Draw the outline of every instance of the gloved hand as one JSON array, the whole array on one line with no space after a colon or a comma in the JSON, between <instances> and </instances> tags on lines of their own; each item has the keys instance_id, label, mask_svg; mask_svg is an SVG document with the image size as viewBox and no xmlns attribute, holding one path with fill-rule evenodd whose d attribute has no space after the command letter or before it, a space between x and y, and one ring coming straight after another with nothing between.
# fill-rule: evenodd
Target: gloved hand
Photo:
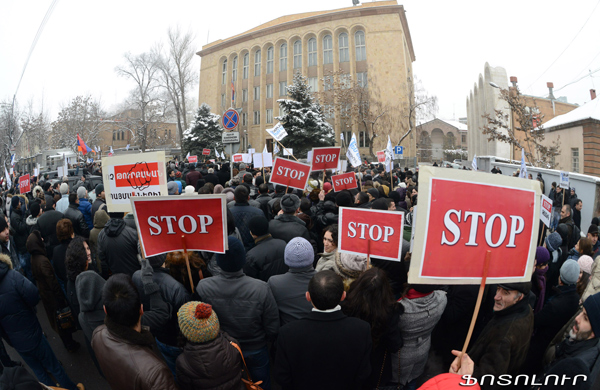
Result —
<instances>
[{"instance_id":1,"label":"gloved hand","mask_svg":"<svg viewBox=\"0 0 600 390\"><path fill-rule=\"evenodd\" d=\"M160 290L159 286L153 281L153 269L150 265L147 259L141 259L141 279L143 286L145 295L149 295L156 292Z\"/></svg>"}]
</instances>

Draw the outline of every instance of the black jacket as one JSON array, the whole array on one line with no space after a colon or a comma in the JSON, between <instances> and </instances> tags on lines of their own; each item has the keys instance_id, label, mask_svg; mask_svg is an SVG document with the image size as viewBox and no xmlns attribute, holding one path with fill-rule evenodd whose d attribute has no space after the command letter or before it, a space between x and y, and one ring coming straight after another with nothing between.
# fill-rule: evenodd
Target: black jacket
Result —
<instances>
[{"instance_id":1,"label":"black jacket","mask_svg":"<svg viewBox=\"0 0 600 390\"><path fill-rule=\"evenodd\" d=\"M264 213L267 220L271 220L272 218L271 212L268 203L273 199L267 194L259 194L256 200L260 205L260 208L263 212Z\"/></svg>"},{"instance_id":2,"label":"black jacket","mask_svg":"<svg viewBox=\"0 0 600 390\"><path fill-rule=\"evenodd\" d=\"M102 262L102 269L105 274L109 269L113 273L124 273L132 276L136 270L142 269L137 256L138 252L138 238L135 230L127 226L122 219L110 219L98 236L98 260Z\"/></svg>"},{"instance_id":3,"label":"black jacket","mask_svg":"<svg viewBox=\"0 0 600 390\"><path fill-rule=\"evenodd\" d=\"M370 357L372 344L370 326L367 322L354 317L347 317L341 310L329 313L313 312L303 319L291 322L281 328L277 341L277 351L274 366L274 377L284 390L293 389L360 389L370 374L372 368L370 362Z\"/></svg>"},{"instance_id":4,"label":"black jacket","mask_svg":"<svg viewBox=\"0 0 600 390\"><path fill-rule=\"evenodd\" d=\"M24 216L21 209L12 210L10 217L10 226L14 233L14 240L16 247L16 251L21 254L25 253L27 252L26 245L27 238L29 234L29 229L26 223L26 216Z\"/></svg>"},{"instance_id":5,"label":"black jacket","mask_svg":"<svg viewBox=\"0 0 600 390\"><path fill-rule=\"evenodd\" d=\"M294 215L286 214L282 214L277 216L269 222L269 231L274 238L278 238L283 240L287 243L292 239L296 237L301 237L310 242L310 236L305 224L301 219Z\"/></svg>"},{"instance_id":6,"label":"black jacket","mask_svg":"<svg viewBox=\"0 0 600 390\"><path fill-rule=\"evenodd\" d=\"M286 246L286 242L280 239L274 238L270 234L260 237L255 240L256 246L246 253L246 262L244 266L244 273L249 276L266 282L271 276L283 274L287 272L289 268L284 262L284 255Z\"/></svg>"},{"instance_id":7,"label":"black jacket","mask_svg":"<svg viewBox=\"0 0 600 390\"><path fill-rule=\"evenodd\" d=\"M78 204L69 204L69 205L65 212L64 217L71 220L75 234L87 238L89 238L90 229L87 224L84 216L82 212L78 208Z\"/></svg>"},{"instance_id":8,"label":"black jacket","mask_svg":"<svg viewBox=\"0 0 600 390\"><path fill-rule=\"evenodd\" d=\"M203 177L206 183L211 183L216 186L220 181L219 182L219 178L216 174L212 173L209 173Z\"/></svg>"},{"instance_id":9,"label":"black jacket","mask_svg":"<svg viewBox=\"0 0 600 390\"><path fill-rule=\"evenodd\" d=\"M64 283L66 283L67 279L66 262L65 264L66 256L66 251L68 246L72 239L68 239L68 240L61 244L55 247L52 257L52 263L56 273L56 276Z\"/></svg>"},{"instance_id":10,"label":"black jacket","mask_svg":"<svg viewBox=\"0 0 600 390\"><path fill-rule=\"evenodd\" d=\"M56 230L56 226L59 220L64 218L64 215L60 212L53 210L43 213L37 220L36 226L35 230L39 230L43 238L47 253L49 257L53 256L54 248L59 245Z\"/></svg>"},{"instance_id":11,"label":"black jacket","mask_svg":"<svg viewBox=\"0 0 600 390\"><path fill-rule=\"evenodd\" d=\"M96 197L96 198L92 205L91 214L92 221L94 220L94 216L97 211L102 207L108 212L106 207L106 203L105 200L98 197Z\"/></svg>"}]
</instances>

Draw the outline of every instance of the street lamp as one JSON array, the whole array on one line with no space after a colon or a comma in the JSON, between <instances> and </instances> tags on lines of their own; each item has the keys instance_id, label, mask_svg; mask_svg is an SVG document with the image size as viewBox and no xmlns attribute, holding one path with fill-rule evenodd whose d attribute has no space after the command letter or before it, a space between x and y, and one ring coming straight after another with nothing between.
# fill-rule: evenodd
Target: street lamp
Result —
<instances>
[{"instance_id":1,"label":"street lamp","mask_svg":"<svg viewBox=\"0 0 600 390\"><path fill-rule=\"evenodd\" d=\"M493 88L502 89L500 86L495 83L490 81L489 84L489 85L493 87Z\"/></svg>"}]
</instances>

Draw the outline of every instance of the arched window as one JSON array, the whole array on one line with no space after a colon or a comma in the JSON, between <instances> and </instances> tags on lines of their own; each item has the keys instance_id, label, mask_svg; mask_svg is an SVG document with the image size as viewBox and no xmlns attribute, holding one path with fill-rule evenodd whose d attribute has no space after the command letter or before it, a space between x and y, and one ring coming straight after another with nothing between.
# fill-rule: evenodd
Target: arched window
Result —
<instances>
[{"instance_id":1,"label":"arched window","mask_svg":"<svg viewBox=\"0 0 600 390\"><path fill-rule=\"evenodd\" d=\"M333 62L332 38L332 36L330 35L326 35L323 39L323 63L326 64L332 64Z\"/></svg>"},{"instance_id":2,"label":"arched window","mask_svg":"<svg viewBox=\"0 0 600 390\"><path fill-rule=\"evenodd\" d=\"M297 69L302 67L302 44L300 40L298 40L294 42L293 47L293 69Z\"/></svg>"},{"instance_id":3,"label":"arched window","mask_svg":"<svg viewBox=\"0 0 600 390\"><path fill-rule=\"evenodd\" d=\"M255 53L254 70L254 76L260 76L261 68L261 50L257 50Z\"/></svg>"},{"instance_id":4,"label":"arched window","mask_svg":"<svg viewBox=\"0 0 600 390\"><path fill-rule=\"evenodd\" d=\"M267 68L266 73L268 74L272 74L273 72L274 51L274 49L272 46L267 49Z\"/></svg>"},{"instance_id":5,"label":"arched window","mask_svg":"<svg viewBox=\"0 0 600 390\"><path fill-rule=\"evenodd\" d=\"M311 38L308 42L308 66L316 66L317 64L317 43L315 38Z\"/></svg>"},{"instance_id":6,"label":"arched window","mask_svg":"<svg viewBox=\"0 0 600 390\"><path fill-rule=\"evenodd\" d=\"M348 35L345 33L343 33L339 35L339 62L349 62L349 54L348 39Z\"/></svg>"},{"instance_id":7,"label":"arched window","mask_svg":"<svg viewBox=\"0 0 600 390\"><path fill-rule=\"evenodd\" d=\"M227 62L226 58L223 62L222 69L222 83L223 85L226 84L227 72Z\"/></svg>"},{"instance_id":8,"label":"arched window","mask_svg":"<svg viewBox=\"0 0 600 390\"><path fill-rule=\"evenodd\" d=\"M355 39L356 57L356 61L362 61L366 60L366 50L365 35L363 31L357 31L355 34Z\"/></svg>"},{"instance_id":9,"label":"arched window","mask_svg":"<svg viewBox=\"0 0 600 390\"><path fill-rule=\"evenodd\" d=\"M250 54L246 53L243 58L243 79L248 79L249 67L249 55Z\"/></svg>"},{"instance_id":10,"label":"arched window","mask_svg":"<svg viewBox=\"0 0 600 390\"><path fill-rule=\"evenodd\" d=\"M282 71L286 71L287 69L287 45L288 44L284 43L280 46L280 59L279 70Z\"/></svg>"},{"instance_id":11,"label":"arched window","mask_svg":"<svg viewBox=\"0 0 600 390\"><path fill-rule=\"evenodd\" d=\"M233 59L232 64L232 82L236 82L237 80L237 74L238 58L236 55Z\"/></svg>"}]
</instances>

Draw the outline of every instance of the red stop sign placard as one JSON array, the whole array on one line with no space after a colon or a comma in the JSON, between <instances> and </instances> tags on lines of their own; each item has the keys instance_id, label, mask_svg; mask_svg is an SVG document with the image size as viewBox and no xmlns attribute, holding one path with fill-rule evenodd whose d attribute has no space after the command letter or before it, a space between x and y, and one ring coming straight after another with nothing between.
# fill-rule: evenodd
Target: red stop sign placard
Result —
<instances>
[{"instance_id":1,"label":"red stop sign placard","mask_svg":"<svg viewBox=\"0 0 600 390\"><path fill-rule=\"evenodd\" d=\"M380 163L384 163L385 161L385 151L378 151L377 154L378 162Z\"/></svg>"},{"instance_id":2,"label":"red stop sign placard","mask_svg":"<svg viewBox=\"0 0 600 390\"><path fill-rule=\"evenodd\" d=\"M196 163L198 162L198 158L197 155L193 155L195 156L189 156L188 158L188 162L191 163Z\"/></svg>"},{"instance_id":3,"label":"red stop sign placard","mask_svg":"<svg viewBox=\"0 0 600 390\"><path fill-rule=\"evenodd\" d=\"M334 192L338 192L343 190L347 190L357 188L357 184L356 177L354 172L351 172L343 174L337 175L332 176L332 184Z\"/></svg>"},{"instance_id":4,"label":"red stop sign placard","mask_svg":"<svg viewBox=\"0 0 600 390\"><path fill-rule=\"evenodd\" d=\"M29 174L26 174L19 177L19 190L20 194L24 194L31 191L30 178Z\"/></svg>"},{"instance_id":5,"label":"red stop sign placard","mask_svg":"<svg viewBox=\"0 0 600 390\"><path fill-rule=\"evenodd\" d=\"M339 218L338 251L369 256L396 261L400 261L403 233L404 213L393 211L373 210L341 207L339 210Z\"/></svg>"},{"instance_id":6,"label":"red stop sign placard","mask_svg":"<svg viewBox=\"0 0 600 390\"><path fill-rule=\"evenodd\" d=\"M340 153L341 147L323 147L319 148L312 148L312 171L318 170L333 169L337 169Z\"/></svg>"},{"instance_id":7,"label":"red stop sign placard","mask_svg":"<svg viewBox=\"0 0 600 390\"><path fill-rule=\"evenodd\" d=\"M273 165L273 169L270 181L271 183L293 188L304 190L306 186L311 170L311 166L310 165L297 162L282 158L276 158Z\"/></svg>"},{"instance_id":8,"label":"red stop sign placard","mask_svg":"<svg viewBox=\"0 0 600 390\"><path fill-rule=\"evenodd\" d=\"M203 150L202 154L205 155L210 155L211 151L211 149L203 149Z\"/></svg>"},{"instance_id":9,"label":"red stop sign placard","mask_svg":"<svg viewBox=\"0 0 600 390\"><path fill-rule=\"evenodd\" d=\"M177 197L169 196L147 197L130 197L131 203L142 246L147 257L173 251L180 251L184 249L184 241L187 250L207 251L217 253L224 253L227 248L226 196L218 195L200 195L193 197Z\"/></svg>"}]
</instances>

